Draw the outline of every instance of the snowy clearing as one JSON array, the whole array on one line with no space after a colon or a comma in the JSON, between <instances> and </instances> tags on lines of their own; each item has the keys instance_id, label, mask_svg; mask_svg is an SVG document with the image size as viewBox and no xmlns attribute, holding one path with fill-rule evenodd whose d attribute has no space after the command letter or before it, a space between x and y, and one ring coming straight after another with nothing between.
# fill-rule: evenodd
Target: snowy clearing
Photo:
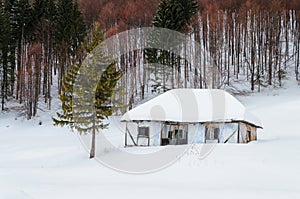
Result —
<instances>
[{"instance_id":1,"label":"snowy clearing","mask_svg":"<svg viewBox=\"0 0 300 199\"><path fill-rule=\"evenodd\" d=\"M49 114L40 113L41 117L28 121L19 117L13 112L0 114L1 121L0 126L0 198L3 199L80 198L160 198L164 197L171 198L268 198L300 198L300 169L300 135L299 131L300 125L300 89L297 83L286 82L285 88L270 90L248 96L238 97L244 105L261 119L264 129L258 131L258 141L247 144L218 144L206 158L200 159L198 153L203 145L195 145L181 158L174 164L167 168L158 172L144 175L132 175L116 172L105 167L96 161L88 159L88 155L77 136L67 128L53 127ZM43 124L39 126L38 122L43 120Z\"/></svg>"}]
</instances>

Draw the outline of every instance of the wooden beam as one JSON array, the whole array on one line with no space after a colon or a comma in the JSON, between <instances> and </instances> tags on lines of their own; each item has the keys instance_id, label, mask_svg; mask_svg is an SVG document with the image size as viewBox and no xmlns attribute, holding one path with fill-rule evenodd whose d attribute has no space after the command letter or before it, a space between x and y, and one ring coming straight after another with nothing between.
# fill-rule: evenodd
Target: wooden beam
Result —
<instances>
[{"instance_id":1,"label":"wooden beam","mask_svg":"<svg viewBox=\"0 0 300 199\"><path fill-rule=\"evenodd\" d=\"M164 123L161 123L160 137L160 146L162 146L162 132L164 127Z\"/></svg>"},{"instance_id":2,"label":"wooden beam","mask_svg":"<svg viewBox=\"0 0 300 199\"><path fill-rule=\"evenodd\" d=\"M139 123L141 122L137 122L137 133L139 136ZM137 140L136 144L138 147L138 142L139 138L137 135Z\"/></svg>"},{"instance_id":3,"label":"wooden beam","mask_svg":"<svg viewBox=\"0 0 300 199\"><path fill-rule=\"evenodd\" d=\"M226 139L224 143L227 143L234 135L234 133L235 135L238 130L235 131Z\"/></svg>"},{"instance_id":4,"label":"wooden beam","mask_svg":"<svg viewBox=\"0 0 300 199\"><path fill-rule=\"evenodd\" d=\"M129 146L127 144L127 136L128 126L128 122L126 122L126 126L125 135L125 147Z\"/></svg>"},{"instance_id":5,"label":"wooden beam","mask_svg":"<svg viewBox=\"0 0 300 199\"><path fill-rule=\"evenodd\" d=\"M126 125L127 132L126 130L126 133L130 135L129 136L134 144L136 147L137 145L137 144L134 140L134 139L129 130ZM127 141L127 134L126 136L126 143Z\"/></svg>"},{"instance_id":6,"label":"wooden beam","mask_svg":"<svg viewBox=\"0 0 300 199\"><path fill-rule=\"evenodd\" d=\"M238 124L238 130L237 139L237 143L240 143L240 138L239 140L240 136L240 121Z\"/></svg>"}]
</instances>

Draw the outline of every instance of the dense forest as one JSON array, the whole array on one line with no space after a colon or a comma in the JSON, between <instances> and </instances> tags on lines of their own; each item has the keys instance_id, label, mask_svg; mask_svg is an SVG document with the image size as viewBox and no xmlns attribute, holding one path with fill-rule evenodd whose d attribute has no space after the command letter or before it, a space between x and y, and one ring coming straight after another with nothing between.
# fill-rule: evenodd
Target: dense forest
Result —
<instances>
[{"instance_id":1,"label":"dense forest","mask_svg":"<svg viewBox=\"0 0 300 199\"><path fill-rule=\"evenodd\" d=\"M72 64L81 63L86 55L83 46L84 42L91 39L96 23L101 25L96 27L107 38L128 29L153 26L172 29L181 32L199 43L202 49L203 59L210 59L213 66L218 72L211 80L213 84L208 84L208 65L199 66L180 58L181 55L173 55L169 52L166 64L168 68L168 75L160 75L160 69L153 69L148 65L149 51L143 49L134 51L117 58L117 66L122 72L122 76L118 83L120 89L118 97L125 106L118 113L123 112L145 98L150 94L163 92L169 89L190 87L195 88L205 88L209 87L229 89L233 92L243 92L235 87L240 82L246 84L249 91L260 91L262 87L272 86L280 87L288 71L293 67L295 80L299 81L300 43L300 2L296 0L267 0L263 1L255 0L148 0L78 0L1 0L0 11L0 87L1 107L2 111L13 109L11 102L17 102L21 105L28 119L36 115L39 105L43 103L50 109L52 98L57 96L64 89L62 82Z\"/></svg>"}]
</instances>

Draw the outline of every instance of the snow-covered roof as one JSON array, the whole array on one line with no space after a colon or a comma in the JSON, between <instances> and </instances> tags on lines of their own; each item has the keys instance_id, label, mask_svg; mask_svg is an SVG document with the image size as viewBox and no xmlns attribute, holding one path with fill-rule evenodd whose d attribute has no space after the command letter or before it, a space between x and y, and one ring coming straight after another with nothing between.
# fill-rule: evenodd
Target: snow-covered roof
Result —
<instances>
[{"instance_id":1,"label":"snow-covered roof","mask_svg":"<svg viewBox=\"0 0 300 199\"><path fill-rule=\"evenodd\" d=\"M121 121L133 122L138 121L157 121L174 122L193 123L216 122L224 122L243 121L258 127L262 126L260 121L256 117L246 110L246 108L234 97L225 91L217 89L172 89L134 108L123 115Z\"/></svg>"}]
</instances>

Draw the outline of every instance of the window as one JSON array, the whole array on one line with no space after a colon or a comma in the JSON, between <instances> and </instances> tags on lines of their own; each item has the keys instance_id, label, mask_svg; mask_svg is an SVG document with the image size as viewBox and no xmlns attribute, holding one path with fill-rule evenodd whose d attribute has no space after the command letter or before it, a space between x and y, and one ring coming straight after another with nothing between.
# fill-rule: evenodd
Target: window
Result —
<instances>
[{"instance_id":1,"label":"window","mask_svg":"<svg viewBox=\"0 0 300 199\"><path fill-rule=\"evenodd\" d=\"M216 127L205 127L205 136L206 140L219 140L220 134L220 128Z\"/></svg>"},{"instance_id":2,"label":"window","mask_svg":"<svg viewBox=\"0 0 300 199\"><path fill-rule=\"evenodd\" d=\"M138 132L138 137L149 137L149 127L139 127Z\"/></svg>"},{"instance_id":3,"label":"window","mask_svg":"<svg viewBox=\"0 0 300 199\"><path fill-rule=\"evenodd\" d=\"M148 139L147 145L149 146L150 144L150 139L149 134L150 136L149 130L149 126L141 126L143 127L138 127L137 143L138 146L139 144L139 140L140 138L144 139L145 142L145 139Z\"/></svg>"},{"instance_id":4,"label":"window","mask_svg":"<svg viewBox=\"0 0 300 199\"><path fill-rule=\"evenodd\" d=\"M218 128L214 128L214 139L219 139L220 131L220 129Z\"/></svg>"},{"instance_id":5,"label":"window","mask_svg":"<svg viewBox=\"0 0 300 199\"><path fill-rule=\"evenodd\" d=\"M172 123L168 123L167 125L166 123L166 128L164 128L162 133L161 136L161 145L168 145L168 144L172 145L176 145L187 144L188 142L188 124Z\"/></svg>"}]
</instances>

